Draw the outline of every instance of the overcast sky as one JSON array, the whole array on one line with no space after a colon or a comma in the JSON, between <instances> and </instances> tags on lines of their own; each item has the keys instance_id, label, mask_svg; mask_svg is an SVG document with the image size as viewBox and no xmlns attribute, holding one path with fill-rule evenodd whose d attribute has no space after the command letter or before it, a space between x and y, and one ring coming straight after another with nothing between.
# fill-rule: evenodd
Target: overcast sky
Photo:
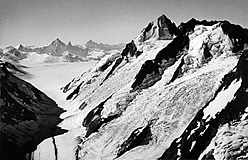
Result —
<instances>
[{"instance_id":1,"label":"overcast sky","mask_svg":"<svg viewBox=\"0 0 248 160\"><path fill-rule=\"evenodd\" d=\"M0 0L0 47L5 47L10 45L17 46L20 44L41 46L49 43L54 39L59 38L67 44L69 40L74 44L83 44L91 39L98 42L108 43L113 44L122 42L126 43L138 35L139 33L149 22L154 20L162 14L164 14L178 25L181 21L185 22L193 17L197 19L220 20L226 19L234 23L242 26L248 28L248 0Z\"/></svg>"}]
</instances>

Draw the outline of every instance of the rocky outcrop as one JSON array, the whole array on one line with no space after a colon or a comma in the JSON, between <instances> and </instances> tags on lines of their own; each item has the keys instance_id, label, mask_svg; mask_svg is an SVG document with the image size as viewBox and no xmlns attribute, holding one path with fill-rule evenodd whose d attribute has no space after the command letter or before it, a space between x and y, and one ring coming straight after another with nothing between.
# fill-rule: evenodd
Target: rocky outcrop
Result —
<instances>
[{"instance_id":1,"label":"rocky outcrop","mask_svg":"<svg viewBox=\"0 0 248 160\"><path fill-rule=\"evenodd\" d=\"M231 24L231 23L227 21L223 21L221 26L223 30L224 34L227 34L231 40L233 45L233 52L237 52L243 49L248 43L248 31L247 27L246 29L243 28L239 25Z\"/></svg>"},{"instance_id":2,"label":"rocky outcrop","mask_svg":"<svg viewBox=\"0 0 248 160\"><path fill-rule=\"evenodd\" d=\"M112 95L107 98L107 99L102 102L95 108L88 113L84 120L82 124L87 130L87 132L85 136L86 138L90 136L92 133L97 132L100 127L104 124L109 122L114 119L118 117L118 115L114 115L104 118L101 115L101 113L104 108L104 104L110 99Z\"/></svg>"},{"instance_id":3,"label":"rocky outcrop","mask_svg":"<svg viewBox=\"0 0 248 160\"><path fill-rule=\"evenodd\" d=\"M149 142L152 138L151 125L153 125L155 123L154 120L152 120L148 122L148 124L144 127L140 127L134 130L128 138L128 139L123 142L120 146L120 148L117 153L117 158L124 154L126 152L138 146L145 145L149 144Z\"/></svg>"},{"instance_id":4,"label":"rocky outcrop","mask_svg":"<svg viewBox=\"0 0 248 160\"><path fill-rule=\"evenodd\" d=\"M137 48L133 40L131 42L126 44L126 46L122 51L121 55L123 56L121 57L126 57L127 61L129 56L131 57L135 56L138 57L137 53L136 55L137 51Z\"/></svg>"},{"instance_id":5,"label":"rocky outcrop","mask_svg":"<svg viewBox=\"0 0 248 160\"><path fill-rule=\"evenodd\" d=\"M30 156L30 153L34 151L37 145L45 139L54 136L67 132L56 125L62 121L59 117L64 111L63 109L59 108L55 102L43 93L30 84L11 74L9 71L15 69L8 64L1 62L0 66L1 86L1 95L0 102L1 116L0 126L1 130L0 133L1 149L0 153L1 159L6 160L17 160L25 159Z\"/></svg>"}]
</instances>

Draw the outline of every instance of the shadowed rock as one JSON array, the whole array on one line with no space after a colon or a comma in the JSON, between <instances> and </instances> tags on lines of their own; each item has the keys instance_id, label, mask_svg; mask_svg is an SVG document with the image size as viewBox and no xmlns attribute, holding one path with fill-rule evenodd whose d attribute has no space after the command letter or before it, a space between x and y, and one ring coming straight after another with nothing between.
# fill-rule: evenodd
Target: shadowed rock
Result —
<instances>
[{"instance_id":1,"label":"shadowed rock","mask_svg":"<svg viewBox=\"0 0 248 160\"><path fill-rule=\"evenodd\" d=\"M178 58L182 55L181 52L187 46L189 42L188 37L181 34L181 35L178 36L170 43L157 54L154 60L147 60L142 66L135 78L135 82L132 85L133 91L137 90L138 89L142 89L147 88L153 85L158 81L161 79L163 74L166 69L174 64Z\"/></svg>"},{"instance_id":2,"label":"shadowed rock","mask_svg":"<svg viewBox=\"0 0 248 160\"><path fill-rule=\"evenodd\" d=\"M140 127L134 130L128 138L128 139L121 144L120 148L117 153L117 157L119 157L125 153L126 152L138 146L143 145L147 145L151 139L152 135L150 127L154 124L153 119L152 121L148 121L150 122L143 128L144 127Z\"/></svg>"},{"instance_id":3,"label":"shadowed rock","mask_svg":"<svg viewBox=\"0 0 248 160\"><path fill-rule=\"evenodd\" d=\"M64 111L63 109L59 108L55 102L43 93L30 84L11 74L7 69L5 63L0 63L0 87L1 91L0 104L1 115L0 128L1 128L0 135L1 148L0 149L0 155L2 160L20 160L25 159L25 155L34 151L37 145L45 139L54 136L67 132L56 125L62 121L59 117Z\"/></svg>"},{"instance_id":4,"label":"shadowed rock","mask_svg":"<svg viewBox=\"0 0 248 160\"><path fill-rule=\"evenodd\" d=\"M118 114L110 115L106 118L103 118L101 114L102 110L104 109L104 105L112 96L112 95L107 98L107 99L102 102L96 107L88 113L84 120L82 124L87 130L87 132L85 136L86 138L90 136L92 133L97 132L102 125L111 121L119 116Z\"/></svg>"}]
</instances>

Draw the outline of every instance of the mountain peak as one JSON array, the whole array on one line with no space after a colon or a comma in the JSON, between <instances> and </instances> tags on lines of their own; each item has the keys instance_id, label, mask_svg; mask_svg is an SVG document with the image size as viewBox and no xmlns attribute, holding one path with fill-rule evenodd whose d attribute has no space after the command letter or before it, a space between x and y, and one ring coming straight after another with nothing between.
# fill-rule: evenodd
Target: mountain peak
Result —
<instances>
[{"instance_id":1,"label":"mountain peak","mask_svg":"<svg viewBox=\"0 0 248 160\"><path fill-rule=\"evenodd\" d=\"M136 42L141 43L148 40L172 40L174 35L176 36L180 34L181 32L176 26L166 15L163 14L156 19L156 20L149 23L148 24L142 31L140 35L137 37Z\"/></svg>"},{"instance_id":2,"label":"mountain peak","mask_svg":"<svg viewBox=\"0 0 248 160\"><path fill-rule=\"evenodd\" d=\"M19 46L20 47L24 47L21 43Z\"/></svg>"},{"instance_id":3,"label":"mountain peak","mask_svg":"<svg viewBox=\"0 0 248 160\"><path fill-rule=\"evenodd\" d=\"M18 48L18 50L23 50L25 48L21 43Z\"/></svg>"},{"instance_id":4,"label":"mountain peak","mask_svg":"<svg viewBox=\"0 0 248 160\"><path fill-rule=\"evenodd\" d=\"M57 46L55 47L60 46L65 46L65 43L63 42L58 38L55 39L57 40L52 41L51 45L53 46Z\"/></svg>"},{"instance_id":5,"label":"mountain peak","mask_svg":"<svg viewBox=\"0 0 248 160\"><path fill-rule=\"evenodd\" d=\"M163 15L159 16L159 19L161 17L169 19L168 18L165 14L161 14Z\"/></svg>"},{"instance_id":6,"label":"mountain peak","mask_svg":"<svg viewBox=\"0 0 248 160\"><path fill-rule=\"evenodd\" d=\"M70 40L69 43L68 42L67 46L72 46L72 44Z\"/></svg>"}]
</instances>

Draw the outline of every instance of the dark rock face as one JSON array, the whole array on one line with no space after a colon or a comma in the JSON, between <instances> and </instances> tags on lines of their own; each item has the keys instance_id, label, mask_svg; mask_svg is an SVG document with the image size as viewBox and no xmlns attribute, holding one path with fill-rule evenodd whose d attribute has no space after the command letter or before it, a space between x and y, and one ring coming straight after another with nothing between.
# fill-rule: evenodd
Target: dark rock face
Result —
<instances>
[{"instance_id":1,"label":"dark rock face","mask_svg":"<svg viewBox=\"0 0 248 160\"><path fill-rule=\"evenodd\" d=\"M244 44L247 43L248 45L248 29L245 29L243 28L239 25L231 24L230 22L226 21L208 21L204 20L200 21L193 18L192 19L185 23L181 23L178 27L184 35L185 34L193 31L195 26L198 25L212 26L213 25L219 23L221 23L221 27L225 35L226 33L232 41L233 45L234 45L233 52L237 52L243 49L244 48Z\"/></svg>"},{"instance_id":2,"label":"dark rock face","mask_svg":"<svg viewBox=\"0 0 248 160\"><path fill-rule=\"evenodd\" d=\"M2 62L0 59L0 63L4 63L5 67L7 68L10 73L16 75L20 77L25 76L29 76L29 77L33 76L31 75L22 69L27 67L22 65L17 64L13 65L12 63L8 62Z\"/></svg>"},{"instance_id":3,"label":"dark rock face","mask_svg":"<svg viewBox=\"0 0 248 160\"><path fill-rule=\"evenodd\" d=\"M149 60L144 63L141 68L139 72L135 78L135 82L131 85L134 90L147 88L153 85L158 81L160 80L165 70L176 62L181 55L181 51L186 47L187 47L189 42L188 37L182 34L178 36L170 43L157 54L154 60Z\"/></svg>"},{"instance_id":4,"label":"dark rock face","mask_svg":"<svg viewBox=\"0 0 248 160\"><path fill-rule=\"evenodd\" d=\"M1 82L1 96L0 100L1 120L0 124L1 132L0 130L1 152L1 159L6 160L25 159L25 155L35 150L37 145L42 141L47 138L57 135L65 133L67 131L55 126L62 120L58 117L65 111L63 109L59 108L55 102L40 91L30 84L18 78L10 73L7 69L6 63L1 63L0 74Z\"/></svg>"},{"instance_id":5,"label":"dark rock face","mask_svg":"<svg viewBox=\"0 0 248 160\"><path fill-rule=\"evenodd\" d=\"M248 95L247 91L248 83L247 79L248 65L248 59L247 61L248 54L248 50L244 50L242 54L237 65L237 69L235 69L229 73L223 78L222 83L219 88L216 92L214 97L208 104L198 111L197 115L193 119L180 137L174 140L170 146L159 159L163 160L180 159L198 159L200 155L207 147L217 134L220 127L226 124L232 125L232 123L241 123L241 117L245 112L248 105ZM236 92L234 98L230 102L226 104L222 110L213 117L209 119L204 119L204 109L208 107L212 101L214 101L220 92L230 88L232 82L242 80L241 85ZM242 158L242 156L247 156L247 148L242 149L241 145L244 145L245 141L245 136L244 139L244 143L241 141L237 141L237 143L233 143L224 150L229 150L229 154L224 156L224 159L235 159ZM213 157L213 153L214 151L217 157L218 152L211 150L202 158L205 159ZM234 150L240 150L237 152L232 151L232 155L230 152L234 146L238 147ZM221 144L215 143L217 150Z\"/></svg>"},{"instance_id":6,"label":"dark rock face","mask_svg":"<svg viewBox=\"0 0 248 160\"><path fill-rule=\"evenodd\" d=\"M233 45L234 45L233 52L237 52L243 49L245 43L248 44L248 29L245 29L243 28L239 25L231 24L230 22L226 21L224 21L221 26L223 30L223 32L229 36L232 41Z\"/></svg>"},{"instance_id":7,"label":"dark rock face","mask_svg":"<svg viewBox=\"0 0 248 160\"><path fill-rule=\"evenodd\" d=\"M69 94L66 98L66 100L70 100L74 95L76 97L78 94L80 90L80 88L82 84L82 83L78 86L77 87L71 94Z\"/></svg>"},{"instance_id":8,"label":"dark rock face","mask_svg":"<svg viewBox=\"0 0 248 160\"><path fill-rule=\"evenodd\" d=\"M137 58L136 52L137 50L136 44L135 46L133 39L130 43L126 44L126 46L123 50L121 54L123 56L121 57L126 57L127 58L129 56L133 57L135 54Z\"/></svg>"},{"instance_id":9,"label":"dark rock face","mask_svg":"<svg viewBox=\"0 0 248 160\"><path fill-rule=\"evenodd\" d=\"M196 25L212 26L213 25L218 23L219 22L221 21L210 21L204 20L200 21L193 18L187 22L186 23L182 22L178 27L183 34L185 34L189 32L192 32L194 29Z\"/></svg>"},{"instance_id":10,"label":"dark rock face","mask_svg":"<svg viewBox=\"0 0 248 160\"><path fill-rule=\"evenodd\" d=\"M153 120L152 120L143 128L144 127L140 127L134 130L128 138L128 139L121 144L120 148L117 153L117 157L119 157L125 153L126 152L136 147L141 145L145 145L149 144L149 140L151 140L152 135L150 127L154 124Z\"/></svg>"},{"instance_id":11,"label":"dark rock face","mask_svg":"<svg viewBox=\"0 0 248 160\"><path fill-rule=\"evenodd\" d=\"M111 67L111 64L116 60L114 59L107 61L105 64L100 67L100 71L102 71L102 72L106 70L110 65Z\"/></svg>"},{"instance_id":12,"label":"dark rock face","mask_svg":"<svg viewBox=\"0 0 248 160\"><path fill-rule=\"evenodd\" d=\"M120 57L116 59L113 66L104 79L102 83L110 77L116 68L120 65L123 60L123 59L124 58Z\"/></svg>"},{"instance_id":13,"label":"dark rock face","mask_svg":"<svg viewBox=\"0 0 248 160\"><path fill-rule=\"evenodd\" d=\"M158 21L151 22L143 29L142 34L142 39L141 37L140 42L143 42L147 40L154 35L157 34L158 37L156 38L159 40L169 40L173 39L173 36L176 35L176 36L180 34L181 33L179 29L177 28L175 24L171 22L172 21L165 16L166 15L162 15L156 20Z\"/></svg>"},{"instance_id":14,"label":"dark rock face","mask_svg":"<svg viewBox=\"0 0 248 160\"><path fill-rule=\"evenodd\" d=\"M104 108L104 104L112 97L112 95L107 98L107 99L102 102L92 110L88 113L84 120L82 124L84 128L85 126L87 130L87 132L85 136L86 138L90 136L92 133L97 132L102 125L111 121L119 116L118 114L109 115L107 118L103 118L101 115L101 113Z\"/></svg>"},{"instance_id":15,"label":"dark rock face","mask_svg":"<svg viewBox=\"0 0 248 160\"><path fill-rule=\"evenodd\" d=\"M176 34L176 36L180 34L181 33L179 29L176 27L175 23L172 23L170 19L169 19L164 15L163 15L158 18L159 34L159 39L161 40L172 39L174 34L175 36Z\"/></svg>"}]
</instances>

